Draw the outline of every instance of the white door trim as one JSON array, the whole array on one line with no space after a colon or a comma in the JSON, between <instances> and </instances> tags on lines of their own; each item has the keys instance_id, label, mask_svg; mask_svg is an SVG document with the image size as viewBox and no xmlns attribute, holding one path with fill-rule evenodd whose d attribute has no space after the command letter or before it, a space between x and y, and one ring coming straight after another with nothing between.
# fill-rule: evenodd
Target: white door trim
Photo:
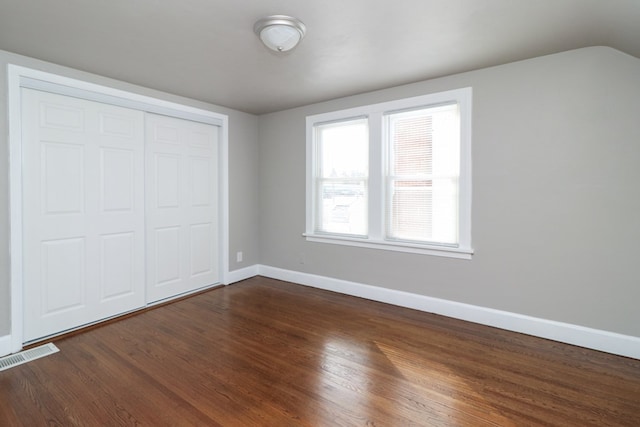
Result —
<instances>
[{"instance_id":1,"label":"white door trim","mask_svg":"<svg viewBox=\"0 0 640 427\"><path fill-rule=\"evenodd\" d=\"M22 194L22 149L21 126L21 104L20 89L23 85L32 87L34 80L43 83L41 89L45 88L64 94L82 97L110 104L128 102L137 109L144 111L162 112L163 114L221 126L219 178L220 188L220 211L219 220L221 283L226 284L229 276L228 253L229 229L228 200L228 116L214 112L87 82L20 66L9 64L7 69L8 75L8 111L9 155L10 255L11 321L11 352L21 351L23 342L23 297Z\"/></svg>"}]
</instances>

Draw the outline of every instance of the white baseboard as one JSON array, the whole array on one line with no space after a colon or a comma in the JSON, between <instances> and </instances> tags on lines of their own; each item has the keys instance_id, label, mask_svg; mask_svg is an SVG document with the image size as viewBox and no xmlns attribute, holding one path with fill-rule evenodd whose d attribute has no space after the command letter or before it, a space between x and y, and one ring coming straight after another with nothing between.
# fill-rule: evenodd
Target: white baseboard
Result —
<instances>
[{"instance_id":1,"label":"white baseboard","mask_svg":"<svg viewBox=\"0 0 640 427\"><path fill-rule=\"evenodd\" d=\"M11 335L0 336L0 357L2 357L12 353L12 342Z\"/></svg>"},{"instance_id":2,"label":"white baseboard","mask_svg":"<svg viewBox=\"0 0 640 427\"><path fill-rule=\"evenodd\" d=\"M481 324L583 347L628 357L640 359L640 337L631 336L554 321L483 307L368 285L272 267L259 265L257 269L259 275L368 299Z\"/></svg>"},{"instance_id":3,"label":"white baseboard","mask_svg":"<svg viewBox=\"0 0 640 427\"><path fill-rule=\"evenodd\" d=\"M258 275L259 267L258 265L254 265L238 270L230 271L227 275L223 284L227 285L247 279Z\"/></svg>"}]
</instances>

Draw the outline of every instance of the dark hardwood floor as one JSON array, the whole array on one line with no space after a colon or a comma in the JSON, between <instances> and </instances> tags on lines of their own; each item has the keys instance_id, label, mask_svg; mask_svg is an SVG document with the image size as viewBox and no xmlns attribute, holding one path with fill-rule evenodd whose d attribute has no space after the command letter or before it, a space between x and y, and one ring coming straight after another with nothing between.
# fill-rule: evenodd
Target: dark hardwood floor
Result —
<instances>
[{"instance_id":1,"label":"dark hardwood floor","mask_svg":"<svg viewBox=\"0 0 640 427\"><path fill-rule=\"evenodd\" d=\"M516 426L546 425L561 426L640 426L640 361L593 351L479 325L264 278L258 277L220 288L55 341L61 352L0 372L0 426L108 426L131 425L158 426Z\"/></svg>"}]
</instances>

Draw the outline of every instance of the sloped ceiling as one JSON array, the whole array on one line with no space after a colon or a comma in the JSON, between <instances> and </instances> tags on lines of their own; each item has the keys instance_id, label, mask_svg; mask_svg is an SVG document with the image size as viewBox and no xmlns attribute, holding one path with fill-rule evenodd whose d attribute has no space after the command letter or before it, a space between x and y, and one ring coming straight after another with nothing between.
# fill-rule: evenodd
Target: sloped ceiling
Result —
<instances>
[{"instance_id":1,"label":"sloped ceiling","mask_svg":"<svg viewBox=\"0 0 640 427\"><path fill-rule=\"evenodd\" d=\"M606 45L640 58L640 0L323 0L0 0L0 49L156 89L256 114L266 113L363 92L582 47ZM307 25L307 36L293 52L279 55L265 49L252 31L254 22L265 15L292 14Z\"/></svg>"}]
</instances>

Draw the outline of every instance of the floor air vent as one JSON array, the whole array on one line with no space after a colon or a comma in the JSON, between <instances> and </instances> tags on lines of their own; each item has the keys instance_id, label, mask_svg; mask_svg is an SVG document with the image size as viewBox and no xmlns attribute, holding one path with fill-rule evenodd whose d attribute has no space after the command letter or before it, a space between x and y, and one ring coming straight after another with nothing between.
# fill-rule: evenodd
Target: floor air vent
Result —
<instances>
[{"instance_id":1,"label":"floor air vent","mask_svg":"<svg viewBox=\"0 0 640 427\"><path fill-rule=\"evenodd\" d=\"M50 355L59 351L59 349L53 344L48 342L48 344L37 347L14 354L0 358L0 371L6 370L15 366L26 363L30 361Z\"/></svg>"}]
</instances>

